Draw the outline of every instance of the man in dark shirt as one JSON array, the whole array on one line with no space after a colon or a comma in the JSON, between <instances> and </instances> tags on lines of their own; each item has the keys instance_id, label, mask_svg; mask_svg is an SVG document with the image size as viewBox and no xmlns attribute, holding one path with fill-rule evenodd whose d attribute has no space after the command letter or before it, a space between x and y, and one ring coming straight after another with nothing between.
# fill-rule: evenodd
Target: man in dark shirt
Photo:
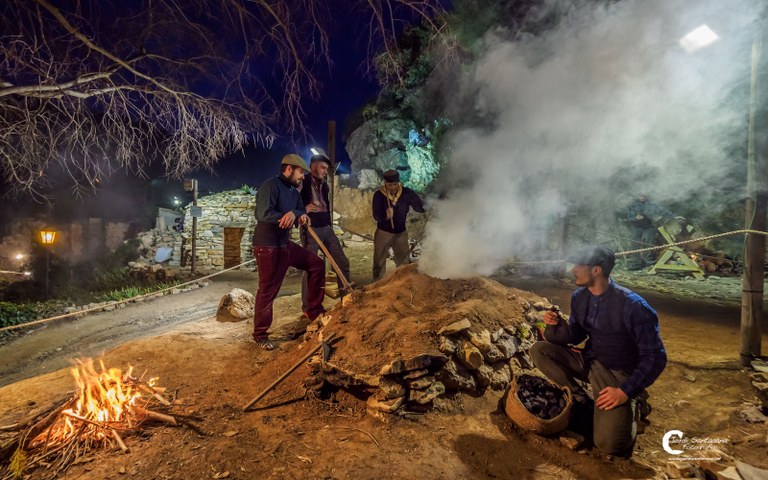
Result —
<instances>
[{"instance_id":1,"label":"man in dark shirt","mask_svg":"<svg viewBox=\"0 0 768 480\"><path fill-rule=\"evenodd\" d=\"M409 262L409 245L406 227L406 218L410 208L420 213L424 213L425 209L422 199L412 190L403 186L400 182L399 173L395 170L389 170L384 173L384 185L373 195L372 206L373 217L377 223L374 241L373 279L375 280L383 276L386 272L386 262L389 249L393 249L395 265L399 266Z\"/></svg>"},{"instance_id":2,"label":"man in dark shirt","mask_svg":"<svg viewBox=\"0 0 768 480\"><path fill-rule=\"evenodd\" d=\"M294 154L289 154L282 158L280 175L268 179L258 189L255 215L257 223L253 235L254 256L257 262L259 277L259 284L255 304L253 337L257 344L266 350L272 350L276 347L269 339L267 333L273 321L273 301L277 296L287 271L291 266L308 273L308 303L304 312L312 321L323 312L325 264L318 256L290 241L290 229L297 223L303 225L309 222L298 188L305 174L309 169L302 158Z\"/></svg>"},{"instance_id":3,"label":"man in dark shirt","mask_svg":"<svg viewBox=\"0 0 768 480\"><path fill-rule=\"evenodd\" d=\"M656 244L656 239L657 227L662 224L664 220L672 219L672 215L669 211L660 205L649 201L647 195L641 194L629 206L627 210L627 219L633 244L632 248L637 249L651 247ZM637 270L655 264L654 251L634 255L630 260L629 269Z\"/></svg>"},{"instance_id":4,"label":"man in dark shirt","mask_svg":"<svg viewBox=\"0 0 768 480\"><path fill-rule=\"evenodd\" d=\"M554 312L548 312L543 319L547 326L544 332L545 341L536 342L530 349L531 358L538 369L555 383L571 388L575 402L573 415L593 415L592 430L594 444L605 453L627 457L631 455L637 431L637 417L648 413L645 409L646 389L656 380L666 366L667 356L659 334L659 323L656 313L643 298L631 291L614 283L609 277L616 261L613 252L603 247L593 246L582 250L567 261L574 264L572 271L578 289L572 294L570 319L567 324L560 321ZM576 380L589 381L594 397L594 405ZM582 351L569 348L585 340L586 344Z\"/></svg>"},{"instance_id":5,"label":"man in dark shirt","mask_svg":"<svg viewBox=\"0 0 768 480\"><path fill-rule=\"evenodd\" d=\"M341 244L333 229L332 218L332 213L329 208L329 188L326 180L331 163L329 158L322 149L318 147L315 154L310 158L310 175L306 176L301 189L301 196L307 213L311 222L311 226L320 240L325 246L347 281L351 281L349 272L350 266L349 260L345 254ZM320 246L310 234L306 228L302 228L302 245L316 255ZM305 311L308 307L308 298L307 273L303 273L302 278L302 303ZM340 278L336 280L341 292L344 284Z\"/></svg>"}]
</instances>

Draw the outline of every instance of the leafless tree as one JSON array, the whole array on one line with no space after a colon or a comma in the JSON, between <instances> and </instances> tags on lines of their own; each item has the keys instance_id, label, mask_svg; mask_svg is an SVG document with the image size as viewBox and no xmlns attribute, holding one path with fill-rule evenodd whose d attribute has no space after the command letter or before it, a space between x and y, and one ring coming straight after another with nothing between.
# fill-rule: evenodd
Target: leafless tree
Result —
<instances>
[{"instance_id":1,"label":"leafless tree","mask_svg":"<svg viewBox=\"0 0 768 480\"><path fill-rule=\"evenodd\" d=\"M168 174L177 177L193 168L212 167L220 158L252 141L270 145L278 130L293 134L302 131L303 105L320 94L317 71L330 67L329 36L335 8L359 8L359 18L369 19L368 52L395 57L397 33L405 21L426 21L441 36L441 0L361 0L355 4L344 0L108 0L5 0L0 7L0 174L16 193L23 192L43 197L59 175L64 174L76 191L93 186L116 169L125 168L142 175L151 161L162 161Z\"/></svg>"}]
</instances>

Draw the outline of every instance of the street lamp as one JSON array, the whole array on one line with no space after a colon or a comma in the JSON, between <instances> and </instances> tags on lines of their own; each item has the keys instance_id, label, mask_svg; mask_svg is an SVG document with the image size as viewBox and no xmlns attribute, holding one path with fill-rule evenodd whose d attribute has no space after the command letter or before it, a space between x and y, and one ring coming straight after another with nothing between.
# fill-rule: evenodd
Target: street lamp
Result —
<instances>
[{"instance_id":1,"label":"street lamp","mask_svg":"<svg viewBox=\"0 0 768 480\"><path fill-rule=\"evenodd\" d=\"M742 279L741 320L741 339L740 362L743 366L750 367L752 358L761 356L761 327L763 306L764 276L764 264L766 253L766 239L763 235L747 233L745 241L744 250L744 265ZM762 41L757 39L752 43L750 86L750 98L748 124L747 168L745 212L745 229L761 231L766 231L768 207L768 198L762 178L765 173L763 162L758 165L755 137L755 124L758 100L757 93L758 72L761 53ZM714 43L720 37L706 25L702 25L680 39L680 43L689 54Z\"/></svg>"},{"instance_id":2,"label":"street lamp","mask_svg":"<svg viewBox=\"0 0 768 480\"><path fill-rule=\"evenodd\" d=\"M47 299L49 296L49 281L50 259L50 252L53 245L55 241L57 232L54 230L46 227L40 230L39 235L41 244L45 247L46 251L46 262L45 285L45 298Z\"/></svg>"}]
</instances>

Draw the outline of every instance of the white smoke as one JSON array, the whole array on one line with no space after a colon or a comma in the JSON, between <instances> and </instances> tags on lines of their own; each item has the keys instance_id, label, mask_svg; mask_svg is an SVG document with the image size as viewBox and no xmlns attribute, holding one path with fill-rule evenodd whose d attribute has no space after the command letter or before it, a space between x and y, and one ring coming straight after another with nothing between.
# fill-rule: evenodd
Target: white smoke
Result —
<instances>
[{"instance_id":1,"label":"white smoke","mask_svg":"<svg viewBox=\"0 0 768 480\"><path fill-rule=\"evenodd\" d=\"M501 40L499 35L487 35L487 52L476 64L468 84L478 92L476 110L494 123L492 128L458 131L452 141L452 156L439 181L448 188L446 198L437 202L435 214L428 225L420 266L425 273L443 278L492 273L505 259L540 252L569 207L587 206L610 213L641 191L657 201L679 198L692 190L704 188L701 183L735 168L744 168L743 157L734 159L733 149L745 145L752 35L757 21L756 2L749 0L624 0L609 7L573 9L560 25L537 37L518 41ZM705 23L721 37L717 42L690 55L678 43L691 30ZM611 183L619 175L640 169L661 173L645 185L640 177L632 181L632 192Z\"/></svg>"}]
</instances>

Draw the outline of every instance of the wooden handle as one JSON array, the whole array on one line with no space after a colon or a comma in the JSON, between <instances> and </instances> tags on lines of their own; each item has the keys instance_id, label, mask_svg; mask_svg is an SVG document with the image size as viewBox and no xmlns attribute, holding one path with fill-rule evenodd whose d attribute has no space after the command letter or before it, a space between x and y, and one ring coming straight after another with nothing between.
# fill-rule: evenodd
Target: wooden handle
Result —
<instances>
[{"instance_id":1,"label":"wooden handle","mask_svg":"<svg viewBox=\"0 0 768 480\"><path fill-rule=\"evenodd\" d=\"M324 244L310 225L307 225L307 230L312 236L327 258L340 278L345 289L351 289L351 285L341 270Z\"/></svg>"},{"instance_id":2,"label":"wooden handle","mask_svg":"<svg viewBox=\"0 0 768 480\"><path fill-rule=\"evenodd\" d=\"M329 342L335 337L336 333L334 332L329 335L326 339L317 345L300 360L296 363L276 380L268 387L246 405L243 409L244 412L257 402L289 376L300 366L321 348L322 348L323 344Z\"/></svg>"}]
</instances>

